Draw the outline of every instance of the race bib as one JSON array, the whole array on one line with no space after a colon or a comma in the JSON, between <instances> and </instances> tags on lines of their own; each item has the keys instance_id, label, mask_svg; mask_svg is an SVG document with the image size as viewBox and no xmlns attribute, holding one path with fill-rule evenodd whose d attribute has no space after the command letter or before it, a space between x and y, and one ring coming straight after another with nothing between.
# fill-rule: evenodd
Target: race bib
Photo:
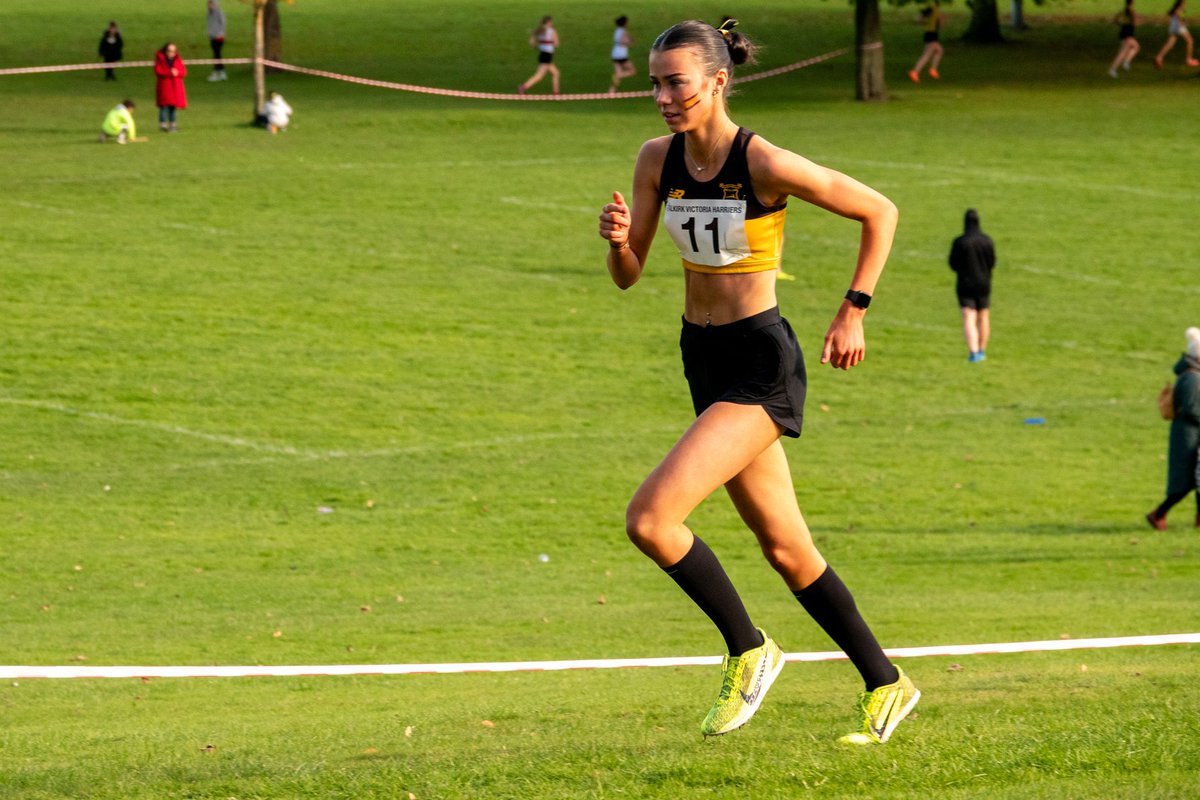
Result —
<instances>
[{"instance_id":1,"label":"race bib","mask_svg":"<svg viewBox=\"0 0 1200 800\"><path fill-rule=\"evenodd\" d=\"M666 199L663 221L682 258L696 264L713 267L726 266L749 257L751 252L745 228L747 202L742 200L688 199Z\"/></svg>"}]
</instances>

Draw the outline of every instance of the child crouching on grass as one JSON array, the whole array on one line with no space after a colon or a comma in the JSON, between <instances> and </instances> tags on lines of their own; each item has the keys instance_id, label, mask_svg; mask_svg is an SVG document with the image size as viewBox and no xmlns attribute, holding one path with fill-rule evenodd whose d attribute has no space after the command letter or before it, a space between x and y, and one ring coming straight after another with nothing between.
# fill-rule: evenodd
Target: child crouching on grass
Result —
<instances>
[{"instance_id":1,"label":"child crouching on grass","mask_svg":"<svg viewBox=\"0 0 1200 800\"><path fill-rule=\"evenodd\" d=\"M107 142L110 137L115 139L118 144L124 144L128 142L146 142L146 137L138 138L136 134L136 125L132 115L136 103L131 99L125 99L108 112L102 124L102 130L99 137L101 143Z\"/></svg>"},{"instance_id":2,"label":"child crouching on grass","mask_svg":"<svg viewBox=\"0 0 1200 800\"><path fill-rule=\"evenodd\" d=\"M268 100L264 106L264 114L267 120L267 129L272 134L285 130L289 123L293 110L278 92L271 92Z\"/></svg>"}]
</instances>

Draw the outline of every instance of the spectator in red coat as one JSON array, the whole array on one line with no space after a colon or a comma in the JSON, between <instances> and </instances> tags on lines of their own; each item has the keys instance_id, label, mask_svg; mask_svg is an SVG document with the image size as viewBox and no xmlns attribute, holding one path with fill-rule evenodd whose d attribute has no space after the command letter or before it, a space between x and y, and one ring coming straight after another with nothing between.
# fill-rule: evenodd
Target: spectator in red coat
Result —
<instances>
[{"instance_id":1,"label":"spectator in red coat","mask_svg":"<svg viewBox=\"0 0 1200 800\"><path fill-rule=\"evenodd\" d=\"M187 107L186 93L184 81L187 71L174 42L167 42L156 54L155 60L156 90L156 101L159 108L159 117L160 131L173 132L177 131L176 118L176 111Z\"/></svg>"}]
</instances>

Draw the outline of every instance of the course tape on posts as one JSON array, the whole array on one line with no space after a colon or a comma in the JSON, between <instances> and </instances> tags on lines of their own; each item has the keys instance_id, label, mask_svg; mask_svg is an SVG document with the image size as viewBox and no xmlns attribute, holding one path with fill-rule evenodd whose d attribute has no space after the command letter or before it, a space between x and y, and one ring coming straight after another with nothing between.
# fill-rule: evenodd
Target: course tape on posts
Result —
<instances>
[{"instance_id":1,"label":"course tape on posts","mask_svg":"<svg viewBox=\"0 0 1200 800\"><path fill-rule=\"evenodd\" d=\"M274 69L380 88L450 97L474 99L528 101L566 101L644 98L652 96L652 91L641 91L556 94L493 93L456 90L370 79L263 59L263 65ZM124 61L0 69L0 76L117 68L154 67L153 61ZM738 78L733 81L737 84L773 77L814 65L850 52L850 48L840 48L823 54L787 65ZM186 63L194 65L210 65L219 63L230 65L254 63L254 59L244 58L224 59L192 59Z\"/></svg>"},{"instance_id":2,"label":"course tape on posts","mask_svg":"<svg viewBox=\"0 0 1200 800\"><path fill-rule=\"evenodd\" d=\"M6 68L0 69L0 76L9 75L37 74L87 70L106 69L140 68L153 67L156 63L151 60L142 60L138 61L100 62L77 64L57 65L30 67ZM251 58L225 58L221 59L188 59L186 63L190 65L238 65L251 64L255 61Z\"/></svg>"},{"instance_id":3,"label":"course tape on posts","mask_svg":"<svg viewBox=\"0 0 1200 800\"><path fill-rule=\"evenodd\" d=\"M0 666L0 679L153 678L281 677L488 673L719 665L723 659L719 656L661 658L423 664L265 666ZM885 653L891 658L909 657L977 655L1178 644L1200 644L1200 633L1109 638L1075 639L1005 643L954 645L886 649ZM841 650L785 654L785 660L792 662L809 662L843 660L847 658Z\"/></svg>"},{"instance_id":4,"label":"course tape on posts","mask_svg":"<svg viewBox=\"0 0 1200 800\"><path fill-rule=\"evenodd\" d=\"M381 88L451 97L476 99L530 101L567 101L645 98L653 96L651 91L642 91L553 94L492 93L455 90L368 79L265 60L264 65L275 69ZM850 48L842 48L784 66L735 79L735 84L772 77L814 65L849 52Z\"/></svg>"}]
</instances>

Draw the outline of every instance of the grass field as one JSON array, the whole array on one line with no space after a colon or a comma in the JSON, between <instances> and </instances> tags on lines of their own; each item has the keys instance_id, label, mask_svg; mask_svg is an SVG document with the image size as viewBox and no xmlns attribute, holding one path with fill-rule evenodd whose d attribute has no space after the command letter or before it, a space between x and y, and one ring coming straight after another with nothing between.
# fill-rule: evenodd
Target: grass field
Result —
<instances>
[{"instance_id":1,"label":"grass field","mask_svg":"<svg viewBox=\"0 0 1200 800\"><path fill-rule=\"evenodd\" d=\"M337 664L717 654L721 639L675 587L624 539L624 502L690 419L676 346L682 281L663 235L641 284L623 294L608 282L594 218L612 189L627 189L638 145L663 128L647 101L527 104L436 99L285 75L270 79L296 109L292 130L273 138L250 126L251 80L243 67L215 85L195 66L177 136L155 131L152 82L144 70L124 70L115 86L88 72L0 79L0 587L0 664ZM1147 18L1135 71L1114 82L1103 73L1116 45L1109 6L1073 2L1030 11L1033 28L1002 47L971 49L953 40L967 9L952 6L942 82L914 87L903 78L921 39L911 9L884 9L891 104L855 105L850 57L744 87L733 117L774 141L877 186L902 210L896 246L868 319L868 361L848 374L811 367L806 435L787 445L801 507L885 647L1186 632L1200 630L1200 540L1189 499L1158 534L1140 518L1161 498L1166 432L1153 402L1198 315L1194 105L1200 84L1178 65L1156 73L1148 61L1166 26ZM1200 706L1195 645L1158 648L909 660L926 698L889 745L866 753L840 750L858 683L848 663L790 665L746 730L705 744L696 729L720 682L712 668L440 677L18 682L0 687L0 798L779 798L1193 798L1200 795ZM534 68L524 37L545 5L457 0L435 9L411 2L301 0L284 9L285 61L365 76L462 89L510 91ZM7 0L0 66L89 61L107 19L121 21L132 60L175 38L186 58L207 56L201 2L112 0L99 15L81 0ZM811 357L847 283L857 240L855 225L794 202L780 302ZM756 619L793 652L831 647L764 563L724 497L713 497L690 521L720 555ZM611 17L629 13L640 56L655 33L682 15L716 17L724 6L576 0L557 9L565 92L603 90ZM967 206L977 207L999 250L989 361L967 365L945 256ZM762 67L778 66L850 43L853 12L839 3L761 1L741 17L768 47ZM132 148L93 142L104 111L128 93L152 141ZM229 57L249 49L248 9L230 1Z\"/></svg>"}]
</instances>

